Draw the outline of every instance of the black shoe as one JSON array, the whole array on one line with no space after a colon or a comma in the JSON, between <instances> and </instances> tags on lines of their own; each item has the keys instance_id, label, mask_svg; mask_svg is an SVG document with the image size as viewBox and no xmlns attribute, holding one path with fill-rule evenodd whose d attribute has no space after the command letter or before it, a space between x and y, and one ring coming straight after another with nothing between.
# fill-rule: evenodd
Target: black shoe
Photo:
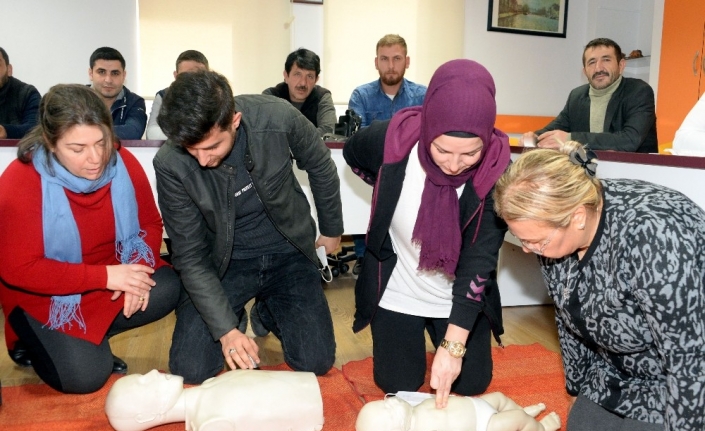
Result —
<instances>
[{"instance_id":1,"label":"black shoe","mask_svg":"<svg viewBox=\"0 0 705 431\"><path fill-rule=\"evenodd\" d=\"M28 353L29 353L24 345L21 341L16 341L14 350L8 350L8 353L11 359L18 365L22 367L31 367L32 363Z\"/></svg>"},{"instance_id":2,"label":"black shoe","mask_svg":"<svg viewBox=\"0 0 705 431\"><path fill-rule=\"evenodd\" d=\"M363 257L358 257L355 264L354 265L352 271L352 275L354 279L357 279L362 269Z\"/></svg>"},{"instance_id":3,"label":"black shoe","mask_svg":"<svg viewBox=\"0 0 705 431\"><path fill-rule=\"evenodd\" d=\"M119 374L126 374L127 372L128 367L126 363L121 359L114 355L113 356L113 364L112 373Z\"/></svg>"}]
</instances>

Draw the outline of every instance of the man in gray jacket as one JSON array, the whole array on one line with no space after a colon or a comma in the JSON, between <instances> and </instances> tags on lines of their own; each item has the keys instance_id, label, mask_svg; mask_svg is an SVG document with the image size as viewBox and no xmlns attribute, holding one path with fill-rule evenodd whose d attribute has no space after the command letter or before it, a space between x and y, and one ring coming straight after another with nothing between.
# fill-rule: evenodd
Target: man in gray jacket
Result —
<instances>
[{"instance_id":1,"label":"man in gray jacket","mask_svg":"<svg viewBox=\"0 0 705 431\"><path fill-rule=\"evenodd\" d=\"M259 361L257 344L245 334L246 322L244 307L249 300L256 298L252 313L253 329L258 336L270 331L281 340L286 363L295 370L325 374L335 362L335 344L331 316L322 288L315 248L323 246L328 254L338 248L343 228L339 183L335 165L316 128L287 101L260 95L234 96L226 78L216 72L204 71L179 75L166 93L157 121L168 138L154 159L160 208L172 246L172 261L182 280L185 292L177 310L169 364L171 373L183 376L186 383L197 384L221 371L224 357L230 368L253 368ZM293 159L308 175L318 216L319 238L307 199L293 173Z\"/></svg>"}]
</instances>

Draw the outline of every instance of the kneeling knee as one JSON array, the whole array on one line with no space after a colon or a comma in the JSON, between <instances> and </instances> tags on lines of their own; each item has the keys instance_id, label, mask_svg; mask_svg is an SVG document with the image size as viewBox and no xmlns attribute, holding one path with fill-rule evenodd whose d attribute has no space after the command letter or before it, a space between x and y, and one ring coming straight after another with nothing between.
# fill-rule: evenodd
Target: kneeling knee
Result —
<instances>
[{"instance_id":1,"label":"kneeling knee","mask_svg":"<svg viewBox=\"0 0 705 431\"><path fill-rule=\"evenodd\" d=\"M104 374L102 373L83 373L74 375L71 379L67 379L67 381L56 382L52 383L48 381L46 383L53 388L63 393L70 394L89 394L97 391L103 387L107 381L111 373ZM54 387L58 384L61 387Z\"/></svg>"},{"instance_id":2,"label":"kneeling knee","mask_svg":"<svg viewBox=\"0 0 705 431\"><path fill-rule=\"evenodd\" d=\"M318 376L324 375L332 368L335 361L335 354L322 357L310 359L287 359L287 363L294 371L300 371L311 372Z\"/></svg>"},{"instance_id":3,"label":"kneeling knee","mask_svg":"<svg viewBox=\"0 0 705 431\"><path fill-rule=\"evenodd\" d=\"M185 384L197 385L202 383L207 379L213 377L223 370L223 366L210 369L205 367L193 366L180 366L178 363L170 361L169 368L171 374L177 375L183 377Z\"/></svg>"},{"instance_id":4,"label":"kneeling knee","mask_svg":"<svg viewBox=\"0 0 705 431\"><path fill-rule=\"evenodd\" d=\"M455 383L451 388L451 391L459 395L466 396L473 396L485 393L491 382L492 378L492 374L483 375L465 376L461 373Z\"/></svg>"},{"instance_id":5,"label":"kneeling knee","mask_svg":"<svg viewBox=\"0 0 705 431\"><path fill-rule=\"evenodd\" d=\"M403 377L399 376L385 375L386 374L375 371L373 373L375 384L386 393L395 393L401 391L415 392L421 387L424 381L424 377L423 376L415 378L412 376L407 375Z\"/></svg>"}]
</instances>

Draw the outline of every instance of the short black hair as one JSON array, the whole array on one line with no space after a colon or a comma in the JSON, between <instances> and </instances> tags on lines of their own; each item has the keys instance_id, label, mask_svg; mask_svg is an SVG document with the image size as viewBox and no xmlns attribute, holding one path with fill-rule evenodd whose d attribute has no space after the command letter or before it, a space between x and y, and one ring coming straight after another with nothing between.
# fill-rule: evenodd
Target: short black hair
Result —
<instances>
[{"instance_id":1,"label":"short black hair","mask_svg":"<svg viewBox=\"0 0 705 431\"><path fill-rule=\"evenodd\" d=\"M289 54L285 62L285 70L288 75L295 63L299 68L309 70L314 70L317 78L321 72L319 56L312 51L304 48L300 48Z\"/></svg>"},{"instance_id":2,"label":"short black hair","mask_svg":"<svg viewBox=\"0 0 705 431\"><path fill-rule=\"evenodd\" d=\"M9 57L6 51L1 47L0 48L0 54L4 60L6 65L9 65Z\"/></svg>"},{"instance_id":3,"label":"short black hair","mask_svg":"<svg viewBox=\"0 0 705 431\"><path fill-rule=\"evenodd\" d=\"M597 38L592 40L586 45L584 49L582 58L583 66L585 66L585 53L588 49L593 48L600 46L610 47L614 48L616 56L618 63L623 57L622 51L619 45L614 41L608 38Z\"/></svg>"},{"instance_id":4,"label":"short black hair","mask_svg":"<svg viewBox=\"0 0 705 431\"><path fill-rule=\"evenodd\" d=\"M208 68L209 68L209 64L207 59L204 54L199 51L195 50L186 50L180 54L177 58L176 63L175 70L178 70L179 63L186 61L193 61L202 64Z\"/></svg>"},{"instance_id":5,"label":"short black hair","mask_svg":"<svg viewBox=\"0 0 705 431\"><path fill-rule=\"evenodd\" d=\"M95 50L92 54L90 58L90 67L92 70L97 60L102 60L111 61L115 60L120 61L121 65L124 71L126 65L125 60L119 51L113 48L109 47L102 47Z\"/></svg>"},{"instance_id":6,"label":"short black hair","mask_svg":"<svg viewBox=\"0 0 705 431\"><path fill-rule=\"evenodd\" d=\"M231 125L236 112L232 90L226 78L217 72L209 71L199 71L179 74L166 92L157 119L159 126L168 138L186 149L203 141L216 125L222 130L228 130Z\"/></svg>"}]
</instances>

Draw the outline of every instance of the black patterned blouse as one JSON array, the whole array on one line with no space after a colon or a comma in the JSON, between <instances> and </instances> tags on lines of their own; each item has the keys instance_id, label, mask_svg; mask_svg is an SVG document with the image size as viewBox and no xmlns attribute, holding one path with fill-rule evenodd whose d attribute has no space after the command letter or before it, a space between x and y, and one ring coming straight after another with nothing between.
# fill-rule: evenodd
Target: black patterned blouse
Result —
<instances>
[{"instance_id":1,"label":"black patterned blouse","mask_svg":"<svg viewBox=\"0 0 705 431\"><path fill-rule=\"evenodd\" d=\"M571 395L581 394L610 411L637 420L664 425L666 430L704 430L705 423L705 212L681 193L658 185L636 180L604 180L604 207L597 233L582 260L576 254L560 259L540 258L544 277L556 308L556 320L566 376L566 388Z\"/></svg>"}]
</instances>

